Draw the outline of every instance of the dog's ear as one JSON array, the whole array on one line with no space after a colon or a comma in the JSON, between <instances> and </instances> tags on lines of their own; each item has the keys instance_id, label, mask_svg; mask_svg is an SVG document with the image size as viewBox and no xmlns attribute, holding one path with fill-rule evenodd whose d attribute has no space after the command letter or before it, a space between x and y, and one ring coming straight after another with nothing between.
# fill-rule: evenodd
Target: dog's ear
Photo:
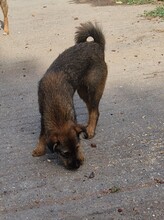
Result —
<instances>
[{"instance_id":1,"label":"dog's ear","mask_svg":"<svg viewBox=\"0 0 164 220\"><path fill-rule=\"evenodd\" d=\"M76 124L74 128L76 132L78 135L78 136L82 133L84 133L84 137L88 136L87 135L86 127L82 125L78 124Z\"/></svg>"}]
</instances>

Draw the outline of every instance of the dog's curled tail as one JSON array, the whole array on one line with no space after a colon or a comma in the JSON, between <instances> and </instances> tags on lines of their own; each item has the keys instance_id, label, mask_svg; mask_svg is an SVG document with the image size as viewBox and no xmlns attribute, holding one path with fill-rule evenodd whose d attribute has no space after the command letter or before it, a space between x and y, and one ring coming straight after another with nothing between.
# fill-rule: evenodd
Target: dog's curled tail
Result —
<instances>
[{"instance_id":1,"label":"dog's curled tail","mask_svg":"<svg viewBox=\"0 0 164 220\"><path fill-rule=\"evenodd\" d=\"M105 48L105 39L104 34L103 34L101 29L97 24L96 22L94 26L91 22L88 22L86 23L81 24L81 26L77 27L77 30L75 34L75 43L79 43L86 42L86 41L88 37L92 37L94 40L94 42L98 43L104 50Z\"/></svg>"}]
</instances>

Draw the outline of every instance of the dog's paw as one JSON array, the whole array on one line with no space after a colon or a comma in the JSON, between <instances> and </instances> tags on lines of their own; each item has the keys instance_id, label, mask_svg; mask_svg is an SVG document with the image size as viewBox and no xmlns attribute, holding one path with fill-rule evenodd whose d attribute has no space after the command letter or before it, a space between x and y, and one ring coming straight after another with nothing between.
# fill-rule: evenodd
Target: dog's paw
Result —
<instances>
[{"instance_id":1,"label":"dog's paw","mask_svg":"<svg viewBox=\"0 0 164 220\"><path fill-rule=\"evenodd\" d=\"M38 155L38 152L35 150L32 151L32 156L35 157L39 156Z\"/></svg>"},{"instance_id":2,"label":"dog's paw","mask_svg":"<svg viewBox=\"0 0 164 220\"><path fill-rule=\"evenodd\" d=\"M32 153L32 154L33 157L37 157L41 156L45 154L46 153L42 151L38 151L37 149L34 149Z\"/></svg>"},{"instance_id":3,"label":"dog's paw","mask_svg":"<svg viewBox=\"0 0 164 220\"><path fill-rule=\"evenodd\" d=\"M87 137L87 139L92 139L94 136L94 134L88 134Z\"/></svg>"},{"instance_id":4,"label":"dog's paw","mask_svg":"<svg viewBox=\"0 0 164 220\"><path fill-rule=\"evenodd\" d=\"M90 130L88 126L86 129L87 132L86 139L90 139L94 137L95 133L91 128Z\"/></svg>"},{"instance_id":5,"label":"dog's paw","mask_svg":"<svg viewBox=\"0 0 164 220\"><path fill-rule=\"evenodd\" d=\"M88 132L84 133L83 132L82 137L85 139L90 139L94 137L94 133L86 133Z\"/></svg>"},{"instance_id":6,"label":"dog's paw","mask_svg":"<svg viewBox=\"0 0 164 220\"><path fill-rule=\"evenodd\" d=\"M7 36L8 34L9 36L9 31L5 31L4 29L3 35Z\"/></svg>"}]
</instances>

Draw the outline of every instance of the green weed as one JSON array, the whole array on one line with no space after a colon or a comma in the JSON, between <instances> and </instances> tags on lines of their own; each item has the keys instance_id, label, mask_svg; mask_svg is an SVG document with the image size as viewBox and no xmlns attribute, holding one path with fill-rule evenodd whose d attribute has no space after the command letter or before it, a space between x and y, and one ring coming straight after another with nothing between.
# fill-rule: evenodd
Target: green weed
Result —
<instances>
[{"instance_id":1,"label":"green weed","mask_svg":"<svg viewBox=\"0 0 164 220\"><path fill-rule=\"evenodd\" d=\"M145 11L144 14L146 17L156 17L163 18L164 20L164 6L157 6L159 7L155 7L157 8L151 11Z\"/></svg>"},{"instance_id":2,"label":"green weed","mask_svg":"<svg viewBox=\"0 0 164 220\"><path fill-rule=\"evenodd\" d=\"M122 0L122 3L132 5L136 5L149 4L154 2L154 0Z\"/></svg>"}]
</instances>

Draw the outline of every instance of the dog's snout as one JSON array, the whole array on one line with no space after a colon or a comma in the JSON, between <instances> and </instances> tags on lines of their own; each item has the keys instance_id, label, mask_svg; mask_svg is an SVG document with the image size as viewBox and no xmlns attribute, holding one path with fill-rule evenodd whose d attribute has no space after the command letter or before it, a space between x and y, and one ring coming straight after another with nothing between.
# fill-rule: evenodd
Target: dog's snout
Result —
<instances>
[{"instance_id":1,"label":"dog's snout","mask_svg":"<svg viewBox=\"0 0 164 220\"><path fill-rule=\"evenodd\" d=\"M79 160L77 160L75 164L75 168L78 169L79 168L81 164Z\"/></svg>"},{"instance_id":2,"label":"dog's snout","mask_svg":"<svg viewBox=\"0 0 164 220\"><path fill-rule=\"evenodd\" d=\"M68 167L70 167L68 168L74 170L79 168L81 164L81 161L79 160L75 160L77 161L73 161L71 164L70 163Z\"/></svg>"}]
</instances>

